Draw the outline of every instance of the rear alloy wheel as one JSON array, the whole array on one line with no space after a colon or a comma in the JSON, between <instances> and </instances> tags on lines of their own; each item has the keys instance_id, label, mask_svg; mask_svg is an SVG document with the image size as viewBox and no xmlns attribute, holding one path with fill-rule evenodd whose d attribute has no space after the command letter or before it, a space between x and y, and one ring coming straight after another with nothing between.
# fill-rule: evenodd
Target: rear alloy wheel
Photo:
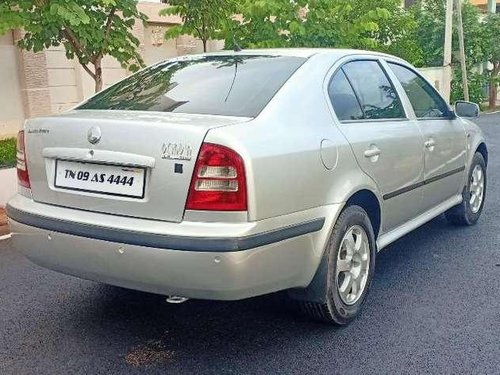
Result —
<instances>
[{"instance_id":1,"label":"rear alloy wheel","mask_svg":"<svg viewBox=\"0 0 500 375\"><path fill-rule=\"evenodd\" d=\"M463 199L462 203L452 208L444 214L450 223L463 226L476 224L482 212L485 200L487 179L486 172L486 164L484 158L481 153L477 152L476 153L473 158L466 185L462 193Z\"/></svg>"},{"instance_id":2,"label":"rear alloy wheel","mask_svg":"<svg viewBox=\"0 0 500 375\"><path fill-rule=\"evenodd\" d=\"M374 272L376 248L374 232L369 218L364 209L358 206L347 206L340 215L333 229L330 240L326 249L323 261L312 285L322 295L321 302L304 300L298 302L301 311L310 317L314 319L339 325L346 325L360 313L362 305L366 297Z\"/></svg>"},{"instance_id":3,"label":"rear alloy wheel","mask_svg":"<svg viewBox=\"0 0 500 375\"><path fill-rule=\"evenodd\" d=\"M370 266L370 255L368 238L365 230L360 225L356 225L348 229L341 243L340 250L337 254L336 272L337 286L338 292L342 301L347 305L351 305L357 302L363 293L367 283Z\"/></svg>"}]
</instances>

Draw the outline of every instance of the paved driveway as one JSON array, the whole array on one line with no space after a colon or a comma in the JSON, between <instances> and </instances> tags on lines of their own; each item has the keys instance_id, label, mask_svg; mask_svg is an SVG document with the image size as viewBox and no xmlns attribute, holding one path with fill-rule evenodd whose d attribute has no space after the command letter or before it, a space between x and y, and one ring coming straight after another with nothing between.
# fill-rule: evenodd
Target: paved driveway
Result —
<instances>
[{"instance_id":1,"label":"paved driveway","mask_svg":"<svg viewBox=\"0 0 500 375\"><path fill-rule=\"evenodd\" d=\"M350 326L340 329L312 322L272 307L265 298L227 303L200 301L190 301L181 305L167 305L161 296L129 291L61 275L33 265L12 250L9 240L0 242L0 374L54 373L217 373L416 373L500 373L500 115L487 115L478 120L487 135L490 149L489 188L484 216L476 227L456 228L448 225L443 218L438 218L384 250L378 257L375 279L362 316Z\"/></svg>"}]
</instances>

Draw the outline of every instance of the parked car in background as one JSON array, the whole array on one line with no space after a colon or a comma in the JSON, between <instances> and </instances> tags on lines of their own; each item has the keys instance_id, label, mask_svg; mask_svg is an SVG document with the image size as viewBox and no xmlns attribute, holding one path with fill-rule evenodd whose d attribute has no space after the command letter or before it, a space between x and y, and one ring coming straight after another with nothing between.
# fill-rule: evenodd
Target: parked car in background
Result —
<instances>
[{"instance_id":1,"label":"parked car in background","mask_svg":"<svg viewBox=\"0 0 500 375\"><path fill-rule=\"evenodd\" d=\"M285 290L310 317L343 325L358 315L374 275L376 252L443 212L452 224L471 225L478 221L484 205L488 151L480 128L460 116L478 116L478 106L460 101L452 111L435 89L406 61L384 54L352 50L282 49L216 53L178 58L151 66L102 91L67 113L28 121L18 140L19 194L8 203L13 245L37 264L67 274L129 288L170 296L170 302L181 302L188 298L234 300Z\"/></svg>"}]
</instances>

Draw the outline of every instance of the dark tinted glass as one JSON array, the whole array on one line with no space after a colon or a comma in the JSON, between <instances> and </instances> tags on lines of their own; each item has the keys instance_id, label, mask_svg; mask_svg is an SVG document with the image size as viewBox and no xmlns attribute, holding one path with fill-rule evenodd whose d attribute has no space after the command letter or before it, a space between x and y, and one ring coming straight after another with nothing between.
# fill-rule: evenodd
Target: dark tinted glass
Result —
<instances>
[{"instance_id":1,"label":"dark tinted glass","mask_svg":"<svg viewBox=\"0 0 500 375\"><path fill-rule=\"evenodd\" d=\"M350 120L354 120L363 118L363 114L359 103L351 86L342 70L340 70L335 75L331 81L328 89L333 108L337 116L340 121Z\"/></svg>"},{"instance_id":2,"label":"dark tinted glass","mask_svg":"<svg viewBox=\"0 0 500 375\"><path fill-rule=\"evenodd\" d=\"M394 88L389 81L379 64L375 61L356 61L343 65L343 69L354 89L359 99L364 114L364 118L369 119L381 119L402 118L406 117L401 103Z\"/></svg>"},{"instance_id":3,"label":"dark tinted glass","mask_svg":"<svg viewBox=\"0 0 500 375\"><path fill-rule=\"evenodd\" d=\"M404 89L414 110L415 114L417 118L438 118L449 117L450 113L447 105L432 86L414 72L407 68L397 64L388 63L397 77Z\"/></svg>"},{"instance_id":4,"label":"dark tinted glass","mask_svg":"<svg viewBox=\"0 0 500 375\"><path fill-rule=\"evenodd\" d=\"M305 60L303 57L232 55L230 56L208 56L191 59L183 59L157 64L133 75L101 92L79 107L81 109L133 110L169 112L255 117L262 110L275 94Z\"/></svg>"}]
</instances>

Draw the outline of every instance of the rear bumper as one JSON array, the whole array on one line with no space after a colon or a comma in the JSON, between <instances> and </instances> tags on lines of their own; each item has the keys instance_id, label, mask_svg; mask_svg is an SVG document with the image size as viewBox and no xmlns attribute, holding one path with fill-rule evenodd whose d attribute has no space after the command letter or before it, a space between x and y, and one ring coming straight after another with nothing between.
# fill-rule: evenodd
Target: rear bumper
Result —
<instances>
[{"instance_id":1,"label":"rear bumper","mask_svg":"<svg viewBox=\"0 0 500 375\"><path fill-rule=\"evenodd\" d=\"M335 205L252 223L166 223L87 212L37 203L28 198L17 196L7 206L14 246L35 263L53 270L87 279L144 291L168 295L180 295L192 298L231 300L244 298L290 288L307 286L315 273L323 252L331 223L340 207Z\"/></svg>"},{"instance_id":2,"label":"rear bumper","mask_svg":"<svg viewBox=\"0 0 500 375\"><path fill-rule=\"evenodd\" d=\"M263 232L239 237L194 237L123 230L124 229L98 226L39 215L19 210L8 204L7 209L9 219L36 228L84 237L130 245L136 245L161 249L206 252L226 252L241 251L271 244L321 230L324 224L325 218L319 218L305 222Z\"/></svg>"}]
</instances>

